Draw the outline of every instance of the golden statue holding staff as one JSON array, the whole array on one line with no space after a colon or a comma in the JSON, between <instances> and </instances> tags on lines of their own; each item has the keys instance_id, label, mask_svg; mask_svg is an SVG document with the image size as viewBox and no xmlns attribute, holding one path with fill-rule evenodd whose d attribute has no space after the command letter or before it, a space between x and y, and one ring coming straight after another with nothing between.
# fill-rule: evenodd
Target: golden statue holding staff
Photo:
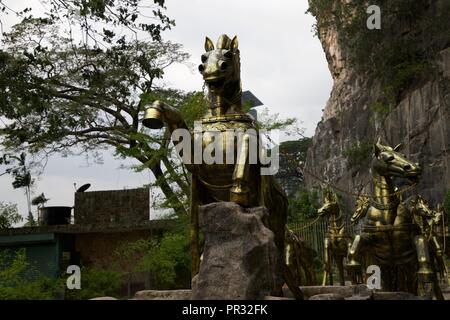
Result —
<instances>
[{"instance_id":1,"label":"golden statue holding staff","mask_svg":"<svg viewBox=\"0 0 450 320\"><path fill-rule=\"evenodd\" d=\"M338 268L340 285L345 285L344 272L344 259L347 255L348 249L351 243L351 239L345 227L344 218L339 206L337 196L335 193L329 190L325 190L324 197L324 203L322 207L318 209L318 217L328 217L328 229L324 241L324 269L322 286L324 286L328 283L333 286L332 265L332 259L335 261Z\"/></svg>"},{"instance_id":2,"label":"golden statue holding staff","mask_svg":"<svg viewBox=\"0 0 450 320\"><path fill-rule=\"evenodd\" d=\"M443 213L440 207L438 206L437 210L433 210L429 207L428 203L422 196L418 195L411 203L411 210L413 214L415 222L419 227L423 236L425 237L428 242L430 257L430 262L431 266L435 272L433 277L435 294L438 299L445 300L439 286L437 275L436 273L440 274L441 278L445 278L448 272L441 243L438 239L437 232L437 227L440 227L443 220Z\"/></svg>"}]
</instances>

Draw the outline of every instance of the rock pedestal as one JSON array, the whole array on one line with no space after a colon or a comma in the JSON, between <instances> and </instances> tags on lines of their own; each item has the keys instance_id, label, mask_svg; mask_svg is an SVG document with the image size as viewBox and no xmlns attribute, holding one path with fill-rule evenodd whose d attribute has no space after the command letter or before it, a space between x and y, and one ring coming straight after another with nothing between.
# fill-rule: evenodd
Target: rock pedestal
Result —
<instances>
[{"instance_id":1,"label":"rock pedestal","mask_svg":"<svg viewBox=\"0 0 450 320\"><path fill-rule=\"evenodd\" d=\"M282 285L281 264L280 256L274 242L274 233L262 222L267 220L268 210L263 207L246 209L232 202L219 202L199 207L199 225L205 236L203 256L198 275L192 289L193 299L229 299L233 300L246 299L261 299L265 296L269 296L272 289Z\"/></svg>"}]
</instances>

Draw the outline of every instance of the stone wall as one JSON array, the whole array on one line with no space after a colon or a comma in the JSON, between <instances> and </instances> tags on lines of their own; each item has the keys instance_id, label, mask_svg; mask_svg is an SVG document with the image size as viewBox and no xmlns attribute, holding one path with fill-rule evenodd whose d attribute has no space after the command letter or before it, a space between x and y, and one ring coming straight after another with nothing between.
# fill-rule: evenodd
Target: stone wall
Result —
<instances>
[{"instance_id":1,"label":"stone wall","mask_svg":"<svg viewBox=\"0 0 450 320\"><path fill-rule=\"evenodd\" d=\"M148 188L141 188L137 189L120 190L106 191L82 192L75 193L75 205L74 212L75 224L88 224L107 223L134 224L144 222L149 220L150 206L150 194Z\"/></svg>"}]
</instances>

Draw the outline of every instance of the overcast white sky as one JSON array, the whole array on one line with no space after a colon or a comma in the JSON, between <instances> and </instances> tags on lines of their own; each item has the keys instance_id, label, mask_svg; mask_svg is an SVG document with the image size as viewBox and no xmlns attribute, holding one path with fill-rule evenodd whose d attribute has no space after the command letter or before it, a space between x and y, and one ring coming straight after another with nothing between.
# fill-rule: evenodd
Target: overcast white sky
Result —
<instances>
[{"instance_id":1,"label":"overcast white sky","mask_svg":"<svg viewBox=\"0 0 450 320\"><path fill-rule=\"evenodd\" d=\"M243 89L252 91L269 109L273 113L279 113L284 117L296 117L302 122L308 136L312 136L323 109L331 91L332 82L320 41L313 36L312 27L315 19L310 15L305 13L307 9L307 0L287 0L283 1L267 0L252 1L232 0L166 0L167 14L176 21L176 26L163 34L163 38L184 45L184 50L191 55L192 69L184 65L172 66L166 73L164 81L173 87L189 91L202 89L202 79L197 69L204 46L205 35L209 37L215 42L221 34L225 33L231 36L238 35L241 56ZM88 166L83 157L62 158L56 155L50 159L43 174L36 183L35 194L42 192L51 199L46 205L56 205L73 206L74 181L79 186L88 182L93 185L89 191L118 189L138 187L148 182L151 177L150 172L136 173L118 168L122 164L127 165L131 162L116 161L109 153L104 153L104 165L94 164ZM14 190L11 185L12 179L8 176L1 176L0 181L0 201L17 203L23 216L27 213L25 196L22 190ZM26 1L7 0L3 2L15 8Z\"/></svg>"}]
</instances>

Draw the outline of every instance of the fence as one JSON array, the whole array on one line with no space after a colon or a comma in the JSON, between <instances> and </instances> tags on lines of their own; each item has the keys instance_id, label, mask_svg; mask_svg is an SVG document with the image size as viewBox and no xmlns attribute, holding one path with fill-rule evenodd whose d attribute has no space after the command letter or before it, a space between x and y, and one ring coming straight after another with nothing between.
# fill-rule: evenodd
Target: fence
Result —
<instances>
[{"instance_id":1,"label":"fence","mask_svg":"<svg viewBox=\"0 0 450 320\"><path fill-rule=\"evenodd\" d=\"M322 258L324 253L324 241L327 231L328 227L328 223L326 219L321 219L313 223L314 220L303 221L289 224L289 228L298 236L304 241L306 242L307 246L311 248L316 251L319 257ZM355 233L355 228L349 222L347 218L345 221L345 227L348 233L352 238Z\"/></svg>"}]
</instances>

